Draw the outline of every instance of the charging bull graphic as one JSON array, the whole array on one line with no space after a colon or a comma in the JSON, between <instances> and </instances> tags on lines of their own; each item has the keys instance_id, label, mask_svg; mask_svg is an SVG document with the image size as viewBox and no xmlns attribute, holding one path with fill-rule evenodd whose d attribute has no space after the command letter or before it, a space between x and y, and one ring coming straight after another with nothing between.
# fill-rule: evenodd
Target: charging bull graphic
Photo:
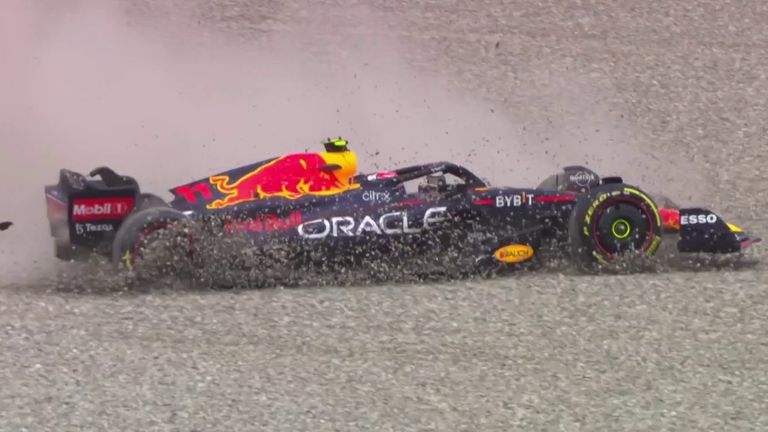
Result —
<instances>
[{"instance_id":1,"label":"charging bull graphic","mask_svg":"<svg viewBox=\"0 0 768 432\"><path fill-rule=\"evenodd\" d=\"M226 196L207 205L208 209L221 209L245 202L276 196L291 199L295 199L305 195L332 195L354 188L350 181L355 169L354 158L341 157L337 154L303 153L285 155L263 165L233 181L228 175L210 176L210 183Z\"/></svg>"}]
</instances>

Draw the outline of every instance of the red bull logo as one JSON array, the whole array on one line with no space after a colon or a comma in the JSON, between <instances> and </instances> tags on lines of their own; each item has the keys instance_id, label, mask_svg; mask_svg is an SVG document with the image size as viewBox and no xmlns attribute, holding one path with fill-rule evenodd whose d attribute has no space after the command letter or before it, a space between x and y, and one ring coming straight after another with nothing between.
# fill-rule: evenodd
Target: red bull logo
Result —
<instances>
[{"instance_id":1,"label":"red bull logo","mask_svg":"<svg viewBox=\"0 0 768 432\"><path fill-rule=\"evenodd\" d=\"M253 233L266 232L272 232L297 227L302 224L302 214L298 211L292 211L288 217L280 217L274 214L258 214L254 219L240 220L227 220L224 224L224 231L227 233L232 233L249 232Z\"/></svg>"},{"instance_id":2,"label":"red bull logo","mask_svg":"<svg viewBox=\"0 0 768 432\"><path fill-rule=\"evenodd\" d=\"M285 155L263 165L233 181L228 175L210 176L210 181L225 197L214 201L206 207L213 209L221 209L242 203L270 197L282 197L288 199L295 199L307 195L334 195L360 186L351 184L351 178L355 175L356 166L354 153L348 151L341 153L306 153Z\"/></svg>"}]
</instances>

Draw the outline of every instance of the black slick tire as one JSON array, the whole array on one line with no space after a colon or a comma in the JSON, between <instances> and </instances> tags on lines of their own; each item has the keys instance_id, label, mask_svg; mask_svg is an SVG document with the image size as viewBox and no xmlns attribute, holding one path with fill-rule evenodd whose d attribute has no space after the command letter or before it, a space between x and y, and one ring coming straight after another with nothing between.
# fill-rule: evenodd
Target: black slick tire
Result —
<instances>
[{"instance_id":1,"label":"black slick tire","mask_svg":"<svg viewBox=\"0 0 768 432\"><path fill-rule=\"evenodd\" d=\"M147 193L142 193L138 195L136 201L135 212L136 212L150 208L161 207L171 208L170 204L158 196L153 194Z\"/></svg>"},{"instance_id":2,"label":"black slick tire","mask_svg":"<svg viewBox=\"0 0 768 432\"><path fill-rule=\"evenodd\" d=\"M580 198L574 209L569 222L569 238L571 246L570 252L573 259L582 270L597 270L609 264L620 256L632 255L650 257L656 253L661 242L663 230L662 221L657 206L648 194L633 186L617 183L601 185L593 189L584 197Z\"/></svg>"},{"instance_id":3,"label":"black slick tire","mask_svg":"<svg viewBox=\"0 0 768 432\"><path fill-rule=\"evenodd\" d=\"M169 207L151 207L132 214L125 219L116 234L112 247L111 261L118 269L131 270L139 257L141 249L145 246L145 239L149 234L169 227L174 224L186 219L185 215L179 211Z\"/></svg>"}]
</instances>

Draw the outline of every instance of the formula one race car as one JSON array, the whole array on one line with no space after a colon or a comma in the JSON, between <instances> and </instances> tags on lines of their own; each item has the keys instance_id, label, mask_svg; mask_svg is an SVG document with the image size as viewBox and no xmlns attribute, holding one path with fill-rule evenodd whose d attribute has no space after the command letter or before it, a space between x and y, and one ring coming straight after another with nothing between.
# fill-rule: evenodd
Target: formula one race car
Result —
<instances>
[{"instance_id":1,"label":"formula one race car","mask_svg":"<svg viewBox=\"0 0 768 432\"><path fill-rule=\"evenodd\" d=\"M343 139L324 141L325 152L289 154L247 165L171 189L174 199L169 203L154 195L142 193L136 181L104 167L93 170L88 177L62 168L58 184L45 187L50 225L57 257L68 260L81 256L80 251L104 253L119 267L133 269L140 263L154 233L182 224L201 227L218 241L233 236L245 237L250 245L282 245L292 252L289 260L297 271L333 260L351 265L383 259L395 264L417 259L425 262L442 257L455 267L470 269L523 266L557 254L568 256L584 269L597 269L624 255L653 256L666 236L676 239L678 252L739 253L758 240L704 208L663 207L647 193L617 177L601 177L584 166L568 166L534 188L493 187L465 167L447 162L429 163L367 174L357 174L356 156ZM191 237L188 249L175 253L193 258L200 242Z\"/></svg>"}]
</instances>

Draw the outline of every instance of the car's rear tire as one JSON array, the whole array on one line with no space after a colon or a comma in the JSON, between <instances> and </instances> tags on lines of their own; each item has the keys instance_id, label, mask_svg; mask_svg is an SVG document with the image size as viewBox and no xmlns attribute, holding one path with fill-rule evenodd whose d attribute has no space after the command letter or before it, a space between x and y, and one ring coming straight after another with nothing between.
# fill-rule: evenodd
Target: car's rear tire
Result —
<instances>
[{"instance_id":1,"label":"car's rear tire","mask_svg":"<svg viewBox=\"0 0 768 432\"><path fill-rule=\"evenodd\" d=\"M621 256L642 256L649 257L655 254L661 242L663 230L661 217L654 201L645 193L639 189L629 185L619 183L602 185L591 190L588 195L577 202L570 219L569 232L571 247L571 256L583 270L594 270L605 266Z\"/></svg>"},{"instance_id":2,"label":"car's rear tire","mask_svg":"<svg viewBox=\"0 0 768 432\"><path fill-rule=\"evenodd\" d=\"M137 196L135 210L136 212L150 208L161 207L171 208L170 204L158 196L153 194L147 193L142 193Z\"/></svg>"},{"instance_id":3,"label":"car's rear tire","mask_svg":"<svg viewBox=\"0 0 768 432\"><path fill-rule=\"evenodd\" d=\"M116 234L112 247L112 262L119 269L131 270L141 257L142 251L148 246L147 239L149 235L161 230L167 229L177 223L185 220L186 216L179 211L168 207L151 207L132 214L125 219Z\"/></svg>"}]
</instances>

